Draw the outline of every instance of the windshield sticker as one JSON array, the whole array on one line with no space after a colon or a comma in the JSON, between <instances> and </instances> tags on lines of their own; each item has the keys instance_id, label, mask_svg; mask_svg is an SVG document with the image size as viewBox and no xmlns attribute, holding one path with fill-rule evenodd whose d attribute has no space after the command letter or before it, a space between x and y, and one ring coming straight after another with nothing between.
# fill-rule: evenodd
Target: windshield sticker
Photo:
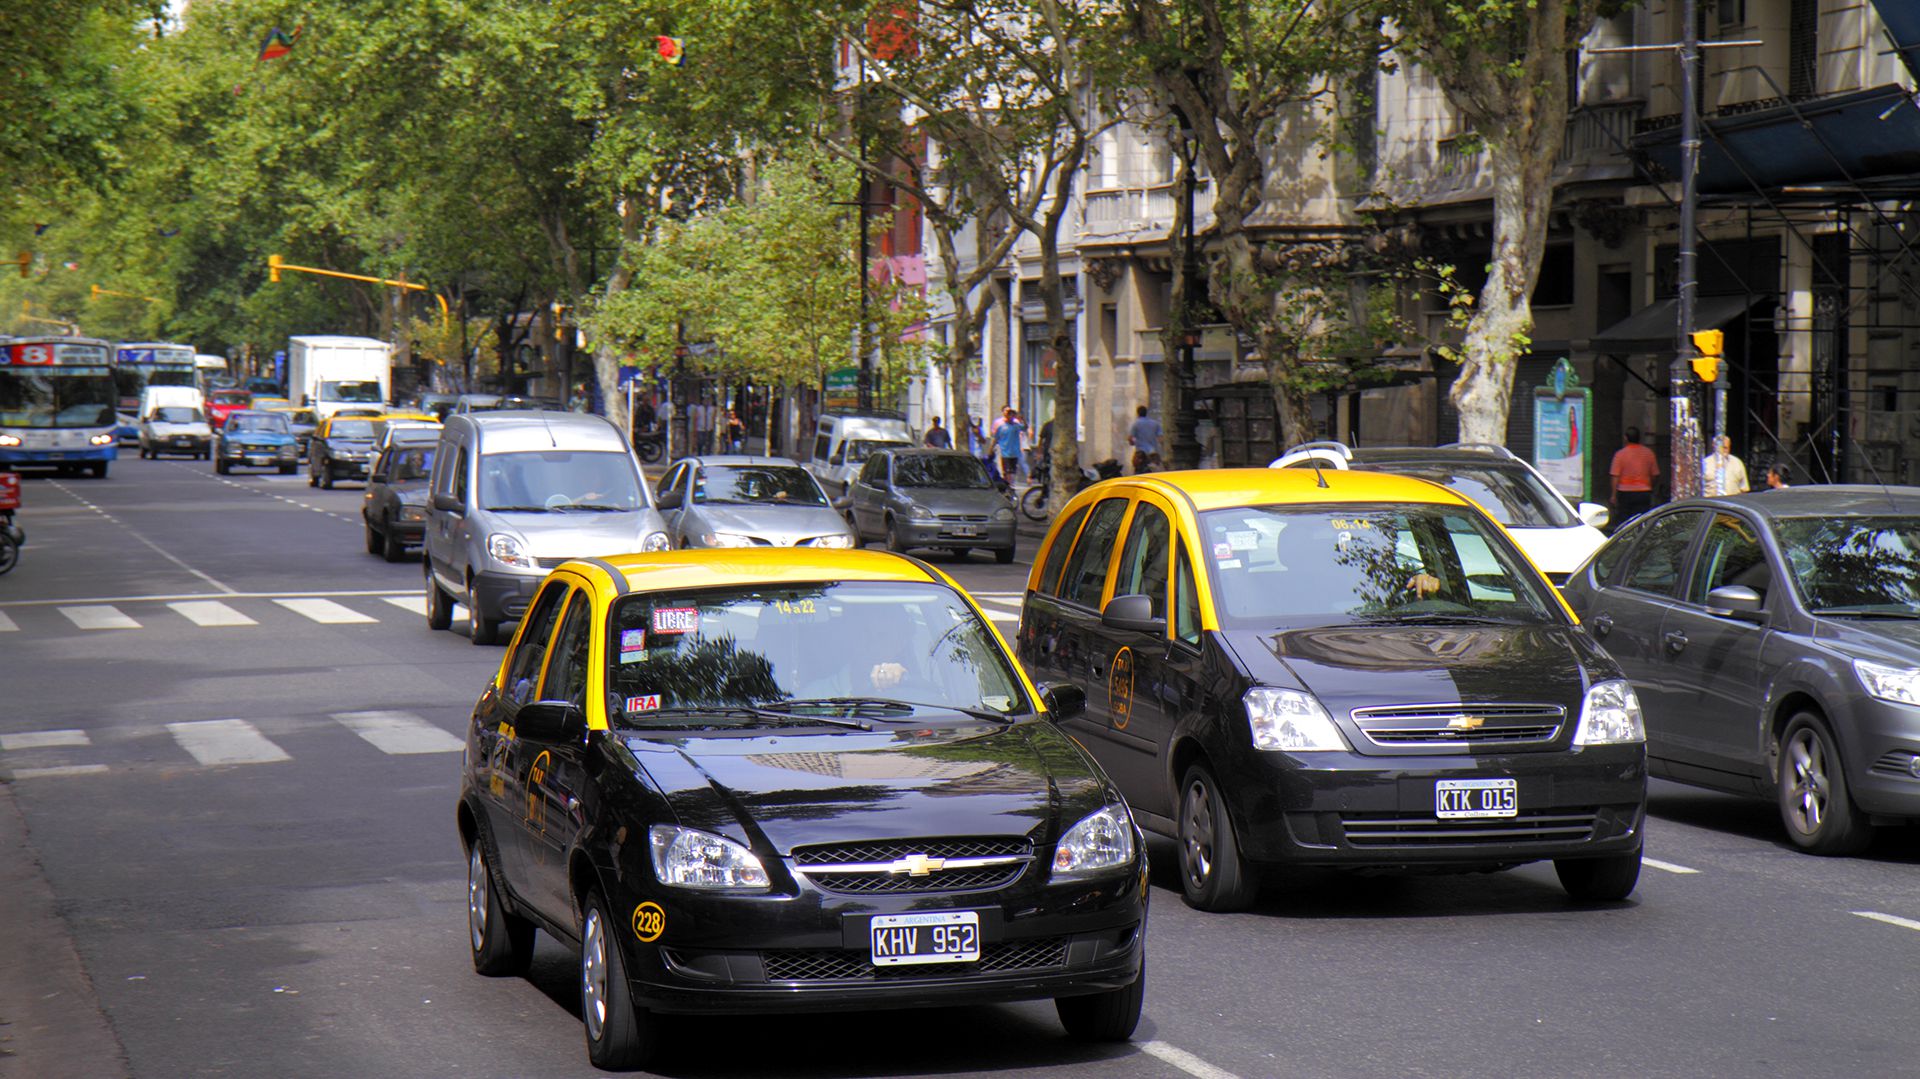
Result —
<instances>
[{"instance_id":1,"label":"windshield sticker","mask_svg":"<svg viewBox=\"0 0 1920 1079\"><path fill-rule=\"evenodd\" d=\"M645 640L646 631L642 629L628 629L621 632L620 649L623 653L628 651L641 650L646 647Z\"/></svg>"},{"instance_id":2,"label":"windshield sticker","mask_svg":"<svg viewBox=\"0 0 1920 1079\"><path fill-rule=\"evenodd\" d=\"M1218 560L1227 560L1234 558L1234 549L1232 545L1228 543L1215 543L1213 550L1213 555Z\"/></svg>"},{"instance_id":3,"label":"windshield sticker","mask_svg":"<svg viewBox=\"0 0 1920 1079\"><path fill-rule=\"evenodd\" d=\"M656 634L679 634L697 632L699 628L699 609L692 607L684 608L665 608L655 609L652 613L651 629Z\"/></svg>"},{"instance_id":4,"label":"windshield sticker","mask_svg":"<svg viewBox=\"0 0 1920 1079\"><path fill-rule=\"evenodd\" d=\"M629 714L659 710L661 706L661 696L657 694L647 694L649 695L630 696L625 699L624 706L624 711Z\"/></svg>"},{"instance_id":5,"label":"windshield sticker","mask_svg":"<svg viewBox=\"0 0 1920 1079\"><path fill-rule=\"evenodd\" d=\"M1216 561L1217 567L1223 569L1236 569L1240 568L1242 564L1242 560L1235 558Z\"/></svg>"},{"instance_id":6,"label":"windshield sticker","mask_svg":"<svg viewBox=\"0 0 1920 1079\"><path fill-rule=\"evenodd\" d=\"M1251 530L1233 531L1226 533L1226 542L1230 549L1235 551L1246 550L1252 550L1258 546L1258 532Z\"/></svg>"}]
</instances>

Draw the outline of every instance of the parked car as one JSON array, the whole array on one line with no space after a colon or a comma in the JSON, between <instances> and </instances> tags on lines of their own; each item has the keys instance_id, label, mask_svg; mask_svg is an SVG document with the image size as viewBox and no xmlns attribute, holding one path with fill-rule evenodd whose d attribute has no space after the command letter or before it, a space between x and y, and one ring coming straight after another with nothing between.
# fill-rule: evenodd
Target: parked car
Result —
<instances>
[{"instance_id":1,"label":"parked car","mask_svg":"<svg viewBox=\"0 0 1920 1079\"><path fill-rule=\"evenodd\" d=\"M914 447L919 444L903 415L893 412L836 412L821 415L817 422L812 456L805 467L814 474L829 495L836 497L846 493L870 454L881 449Z\"/></svg>"},{"instance_id":2,"label":"parked car","mask_svg":"<svg viewBox=\"0 0 1920 1079\"><path fill-rule=\"evenodd\" d=\"M1645 745L1637 697L1617 665L1578 626L1559 596L1489 517L1452 490L1412 478L1364 472L1229 469L1155 474L1100 482L1075 496L1049 533L1029 575L1016 651L1035 678L1081 682L1090 695L1086 713L1063 724L1113 776L1144 828L1178 838L1184 897L1200 910L1236 910L1255 898L1261 867L1272 865L1480 870L1550 859L1563 886L1577 900L1619 900L1632 892L1640 872L1646 791Z\"/></svg>"},{"instance_id":3,"label":"parked car","mask_svg":"<svg viewBox=\"0 0 1920 1079\"><path fill-rule=\"evenodd\" d=\"M431 415L437 420L442 420L453 411L458 395L443 393L421 393L411 403L409 407L416 412Z\"/></svg>"},{"instance_id":4,"label":"parked car","mask_svg":"<svg viewBox=\"0 0 1920 1079\"><path fill-rule=\"evenodd\" d=\"M669 549L664 522L652 503L637 460L622 434L604 418L577 413L450 415L435 453L423 560L428 624L433 629L449 629L456 596L468 611L468 636L475 645L492 644L502 621L520 618L545 572L569 559Z\"/></svg>"},{"instance_id":5,"label":"parked car","mask_svg":"<svg viewBox=\"0 0 1920 1079\"><path fill-rule=\"evenodd\" d=\"M208 393L207 410L210 425L217 430L223 427L228 417L234 413L249 409L252 395L244 389L230 388L215 388Z\"/></svg>"},{"instance_id":6,"label":"parked car","mask_svg":"<svg viewBox=\"0 0 1920 1079\"><path fill-rule=\"evenodd\" d=\"M1470 498L1510 532L1514 540L1551 582L1560 584L1606 540L1603 529L1611 512L1602 504L1582 502L1576 508L1536 470L1504 447L1460 444L1431 447L1349 447L1337 442L1316 442L1295 448L1272 463L1271 467L1313 467L1353 468L1413 476L1446 486Z\"/></svg>"},{"instance_id":7,"label":"parked car","mask_svg":"<svg viewBox=\"0 0 1920 1079\"><path fill-rule=\"evenodd\" d=\"M851 547L855 544L847 523L810 474L791 460L754 456L722 455L681 459L668 469L658 486L656 503L666 521L672 545L679 548L768 546Z\"/></svg>"},{"instance_id":8,"label":"parked car","mask_svg":"<svg viewBox=\"0 0 1920 1079\"><path fill-rule=\"evenodd\" d=\"M321 420L310 439L308 463L309 485L331 489L339 478L362 479L367 477L374 451L374 419L337 413Z\"/></svg>"},{"instance_id":9,"label":"parked car","mask_svg":"<svg viewBox=\"0 0 1920 1079\"><path fill-rule=\"evenodd\" d=\"M1033 687L975 606L939 572L886 553L789 548L689 552L566 562L547 578L470 720L455 819L469 870L466 928L476 972L512 976L529 970L537 928L576 952L589 1060L600 1067L643 1067L675 1033L674 1013L856 1012L1053 998L1062 1026L1081 1039L1118 1042L1132 1036L1142 1004L1148 885L1142 839L1115 787L1057 725L1080 699L1075 687Z\"/></svg>"},{"instance_id":10,"label":"parked car","mask_svg":"<svg viewBox=\"0 0 1920 1079\"><path fill-rule=\"evenodd\" d=\"M156 459L163 454L175 454L204 460L211 455L212 431L202 412L197 408L182 406L160 406L149 412L140 424L139 435L140 457Z\"/></svg>"},{"instance_id":11,"label":"parked car","mask_svg":"<svg viewBox=\"0 0 1920 1079\"><path fill-rule=\"evenodd\" d=\"M361 505L367 552L380 555L388 562L401 562L407 548L421 546L423 542L432 463L437 442L399 442L391 444L379 452L372 467Z\"/></svg>"},{"instance_id":12,"label":"parked car","mask_svg":"<svg viewBox=\"0 0 1920 1079\"><path fill-rule=\"evenodd\" d=\"M241 410L230 413L226 423L215 432L213 450L214 466L217 473L226 474L236 466L276 467L282 475L293 475L297 466L297 446L284 413Z\"/></svg>"},{"instance_id":13,"label":"parked car","mask_svg":"<svg viewBox=\"0 0 1920 1079\"><path fill-rule=\"evenodd\" d=\"M1016 553L1016 526L1011 502L995 485L979 460L961 451L887 448L869 455L849 493L847 513L858 543L883 539L892 551L934 547L964 558L973 548L989 549L1001 565L1012 562Z\"/></svg>"},{"instance_id":14,"label":"parked car","mask_svg":"<svg viewBox=\"0 0 1920 1079\"><path fill-rule=\"evenodd\" d=\"M1820 855L1855 853L1869 845L1875 824L1920 821L1920 561L1920 487L1812 486L1676 502L1637 519L1610 541L1564 588L1565 597L1634 683L1645 711L1651 774L1694 785L1775 799L1790 841Z\"/></svg>"}]
</instances>

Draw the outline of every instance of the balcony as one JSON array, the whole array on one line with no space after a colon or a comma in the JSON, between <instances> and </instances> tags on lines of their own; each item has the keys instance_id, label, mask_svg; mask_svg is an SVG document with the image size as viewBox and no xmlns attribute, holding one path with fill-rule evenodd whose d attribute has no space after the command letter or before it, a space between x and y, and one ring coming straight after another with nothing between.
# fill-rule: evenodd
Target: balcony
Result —
<instances>
[{"instance_id":1,"label":"balcony","mask_svg":"<svg viewBox=\"0 0 1920 1079\"><path fill-rule=\"evenodd\" d=\"M1165 237L1174 220L1180 189L1176 183L1088 191L1085 197L1085 211L1080 243L1131 242ZM1213 190L1203 178L1195 191L1196 228L1203 229L1210 225Z\"/></svg>"}]
</instances>

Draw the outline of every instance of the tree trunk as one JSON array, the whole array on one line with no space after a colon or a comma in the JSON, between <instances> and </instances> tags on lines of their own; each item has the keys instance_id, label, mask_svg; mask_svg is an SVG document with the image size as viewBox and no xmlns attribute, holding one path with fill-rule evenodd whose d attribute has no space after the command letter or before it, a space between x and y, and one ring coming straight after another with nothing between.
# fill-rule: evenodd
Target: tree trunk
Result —
<instances>
[{"instance_id":1,"label":"tree trunk","mask_svg":"<svg viewBox=\"0 0 1920 1079\"><path fill-rule=\"evenodd\" d=\"M625 395L619 388L620 356L609 341L595 341L593 348L593 367L609 419L631 442L632 434L631 420ZM617 256L619 260L607 277L606 288L607 296L622 291L631 285L633 274L626 256L627 249L638 240L640 229L640 213L638 201L629 196L619 202L621 244Z\"/></svg>"},{"instance_id":2,"label":"tree trunk","mask_svg":"<svg viewBox=\"0 0 1920 1079\"><path fill-rule=\"evenodd\" d=\"M1462 345L1462 368L1449 396L1460 416L1460 441L1505 445L1515 362L1526 351L1533 322L1528 299L1536 281L1550 223L1553 190L1550 182L1554 154L1528 152L1504 141L1489 145L1494 186L1494 238L1490 276L1479 297Z\"/></svg>"}]
</instances>

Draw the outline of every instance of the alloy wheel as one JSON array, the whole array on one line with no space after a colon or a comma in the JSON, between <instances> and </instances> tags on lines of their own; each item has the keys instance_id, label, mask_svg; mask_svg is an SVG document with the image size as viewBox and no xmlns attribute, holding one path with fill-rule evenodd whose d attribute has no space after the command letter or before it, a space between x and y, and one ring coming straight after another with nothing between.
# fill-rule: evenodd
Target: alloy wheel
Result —
<instances>
[{"instance_id":1,"label":"alloy wheel","mask_svg":"<svg viewBox=\"0 0 1920 1079\"><path fill-rule=\"evenodd\" d=\"M608 1017L607 948L604 926L597 907L589 906L585 916L582 939L581 972L582 1010L589 1038L595 1041L600 1039Z\"/></svg>"},{"instance_id":2,"label":"alloy wheel","mask_svg":"<svg viewBox=\"0 0 1920 1079\"><path fill-rule=\"evenodd\" d=\"M1210 792L1204 782L1196 780L1188 787L1183 807L1183 870L1194 887L1203 887L1212 873L1214 826Z\"/></svg>"},{"instance_id":3,"label":"alloy wheel","mask_svg":"<svg viewBox=\"0 0 1920 1079\"><path fill-rule=\"evenodd\" d=\"M1810 834L1818 831L1827 818L1831 789L1824 746L1812 729L1801 729L1794 734L1787 747L1787 766L1790 770L1789 809L1796 827L1804 833Z\"/></svg>"},{"instance_id":4,"label":"alloy wheel","mask_svg":"<svg viewBox=\"0 0 1920 1079\"><path fill-rule=\"evenodd\" d=\"M477 953L484 947L489 911L487 871L479 841L476 837L471 850L469 865L469 917L470 939L473 950Z\"/></svg>"}]
</instances>

